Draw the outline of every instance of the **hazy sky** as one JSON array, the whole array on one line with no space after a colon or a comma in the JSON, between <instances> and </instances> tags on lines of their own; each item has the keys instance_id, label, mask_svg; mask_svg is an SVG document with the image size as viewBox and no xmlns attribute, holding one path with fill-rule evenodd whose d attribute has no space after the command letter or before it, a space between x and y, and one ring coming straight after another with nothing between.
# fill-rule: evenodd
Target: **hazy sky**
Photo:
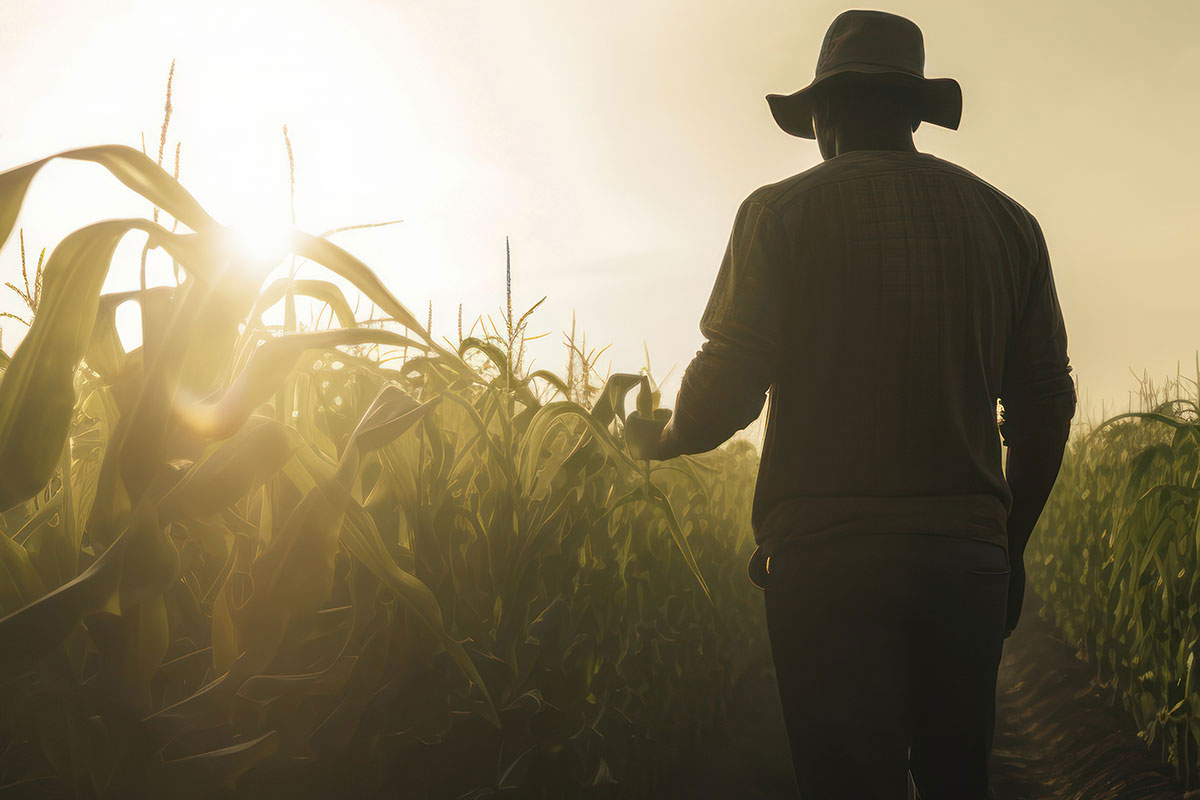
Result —
<instances>
[{"instance_id":1,"label":"hazy sky","mask_svg":"<svg viewBox=\"0 0 1200 800\"><path fill-rule=\"evenodd\" d=\"M345 234L338 241L377 269L399 297L421 314L432 299L435 334L450 335L460 301L468 322L503 305L505 234L512 238L516 305L524 307L548 295L530 330L550 333L535 350L539 366L563 369L562 334L574 310L590 344L609 344L613 371L636 371L646 341L658 375L676 365L663 400L674 398L679 374L701 342L697 326L741 199L754 190L819 162L816 143L787 136L775 126L763 96L807 85L824 31L845 4L772 0L573 3L560 0L336 2L1 0L0 60L5 90L0 126L0 167L7 168L65 148L111 141L157 149L167 68L178 59L169 152L182 140L182 180L220 221L283 224L289 220L287 163L280 127L287 122L296 154L297 223L311 232L352 223L403 217L398 227ZM1196 80L1200 75L1200 3L1013 0L1004 2L911 0L879 7L911 18L925 31L928 76L958 78L966 98L959 132L922 125L917 148L960 163L1026 205L1045 229L1085 406L1124 410L1137 374L1194 376L1200 340L1200 152ZM144 204L96 167L71 162L49 170L36 182L21 220L30 250L52 246L68 231L99 218L148 214ZM109 281L110 288L130 286L138 243L131 241ZM0 276L20 279L16 237L0 253ZM22 329L5 320L4 347L11 351ZM0 309L19 310L6 289Z\"/></svg>"}]
</instances>

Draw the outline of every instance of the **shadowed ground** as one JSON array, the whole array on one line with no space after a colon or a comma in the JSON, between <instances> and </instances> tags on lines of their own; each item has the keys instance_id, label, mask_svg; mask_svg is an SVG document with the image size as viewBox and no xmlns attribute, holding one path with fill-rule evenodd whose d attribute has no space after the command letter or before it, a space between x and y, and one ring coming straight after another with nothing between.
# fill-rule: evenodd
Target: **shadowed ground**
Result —
<instances>
[{"instance_id":1,"label":"shadowed ground","mask_svg":"<svg viewBox=\"0 0 1200 800\"><path fill-rule=\"evenodd\" d=\"M1031 589L1027 594L1020 625L1006 644L998 685L997 732L993 755L994 784L999 800L1175 800L1185 796L1181 784L1173 778L1173 768L1159 762L1138 736L1132 717L1121 707L1111 705L1109 694L1092 687L1093 668L1075 657L1075 649L1061 640L1052 626L1038 616L1040 601Z\"/></svg>"}]
</instances>

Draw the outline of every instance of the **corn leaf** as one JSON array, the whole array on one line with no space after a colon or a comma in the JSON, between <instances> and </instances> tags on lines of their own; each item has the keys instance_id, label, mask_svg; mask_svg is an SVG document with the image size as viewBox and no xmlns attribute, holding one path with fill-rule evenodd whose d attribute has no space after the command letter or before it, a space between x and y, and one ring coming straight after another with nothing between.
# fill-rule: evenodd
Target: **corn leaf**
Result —
<instances>
[{"instance_id":1,"label":"corn leaf","mask_svg":"<svg viewBox=\"0 0 1200 800\"><path fill-rule=\"evenodd\" d=\"M236 434L211 449L161 501L162 512L170 518L203 518L219 512L248 494L256 486L277 472L292 455L294 445L282 423L265 417L251 417Z\"/></svg>"},{"instance_id":2,"label":"corn leaf","mask_svg":"<svg viewBox=\"0 0 1200 800\"><path fill-rule=\"evenodd\" d=\"M38 313L0 381L0 511L32 497L49 479L63 449L75 401L73 375L90 342L98 310L100 290L117 244L131 230L144 230L156 242L187 264L197 263L201 255L193 240L171 234L145 220L111 220L86 227L67 236L52 253L45 267L43 293Z\"/></svg>"},{"instance_id":3,"label":"corn leaf","mask_svg":"<svg viewBox=\"0 0 1200 800\"><path fill-rule=\"evenodd\" d=\"M133 148L121 145L103 145L67 151L0 173L0 248L6 242L12 231L30 183L44 165L57 158L88 161L102 165L124 184L195 231L200 232L215 228L217 224L185 189L167 172L144 154Z\"/></svg>"},{"instance_id":4,"label":"corn leaf","mask_svg":"<svg viewBox=\"0 0 1200 800\"><path fill-rule=\"evenodd\" d=\"M295 295L310 297L330 306L341 328L355 328L357 323L354 313L340 288L331 282L316 280L291 280L287 278L281 278L268 286L259 296L250 314L250 323L262 327L261 317L265 312L283 299L290 287Z\"/></svg>"}]
</instances>

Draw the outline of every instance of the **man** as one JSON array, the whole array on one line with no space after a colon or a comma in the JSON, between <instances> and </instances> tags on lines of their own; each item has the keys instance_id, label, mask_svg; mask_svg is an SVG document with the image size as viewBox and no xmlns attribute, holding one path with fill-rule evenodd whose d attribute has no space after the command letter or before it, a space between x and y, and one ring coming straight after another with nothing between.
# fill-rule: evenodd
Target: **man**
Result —
<instances>
[{"instance_id":1,"label":"man","mask_svg":"<svg viewBox=\"0 0 1200 800\"><path fill-rule=\"evenodd\" d=\"M712 449L757 418L770 388L770 405L753 512L758 549L750 567L765 586L766 617L798 783L803 799L904 798L909 770L923 800L990 798L988 763L994 726L996 677L1003 641L1017 623L1024 590L1023 550L1057 476L1076 403L1064 326L1042 230L1022 206L961 167L916 150L911 136L922 120L957 130L962 92L953 79L925 79L923 37L908 19L876 11L847 11L833 22L824 39L812 84L792 96L767 96L775 119L788 134L817 140L824 163L753 193L742 203L701 327L707 341L684 375L673 419L659 437L645 438L643 454L660 459ZM1008 448L1007 475L1002 467L1001 433ZM997 428L997 399L1004 405L1003 424Z\"/></svg>"}]
</instances>

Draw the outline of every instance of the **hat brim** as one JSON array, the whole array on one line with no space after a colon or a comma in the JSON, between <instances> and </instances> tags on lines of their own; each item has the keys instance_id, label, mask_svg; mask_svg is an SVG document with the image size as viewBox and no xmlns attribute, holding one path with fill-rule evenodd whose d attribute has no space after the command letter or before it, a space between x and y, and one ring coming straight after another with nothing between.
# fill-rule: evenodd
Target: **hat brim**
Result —
<instances>
[{"instance_id":1,"label":"hat brim","mask_svg":"<svg viewBox=\"0 0 1200 800\"><path fill-rule=\"evenodd\" d=\"M913 89L920 120L957 131L961 120L962 106L962 91L957 81L951 78L926 78L911 74L875 68L870 65L857 65L816 79L808 86L790 95L771 94L766 97L775 121L786 132L794 136L810 139L815 138L812 122L815 89L838 75L856 74L869 77L873 80Z\"/></svg>"}]
</instances>

